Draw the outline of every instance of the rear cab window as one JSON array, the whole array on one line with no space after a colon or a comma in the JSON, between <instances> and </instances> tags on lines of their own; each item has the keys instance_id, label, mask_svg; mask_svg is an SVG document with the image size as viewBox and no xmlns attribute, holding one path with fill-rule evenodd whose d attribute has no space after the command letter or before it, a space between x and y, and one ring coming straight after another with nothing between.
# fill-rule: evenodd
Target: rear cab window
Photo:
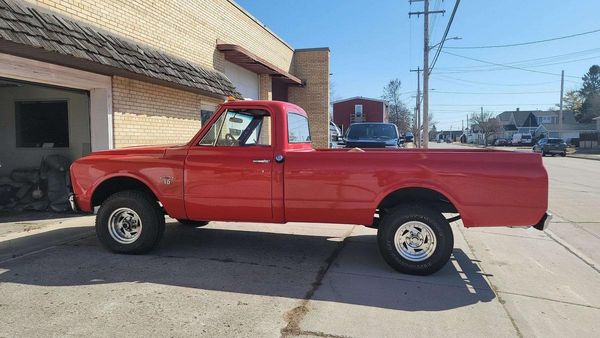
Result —
<instances>
[{"instance_id":1,"label":"rear cab window","mask_svg":"<svg viewBox=\"0 0 600 338\"><path fill-rule=\"evenodd\" d=\"M304 116L294 112L287 112L288 138L288 143L310 143L311 139L308 119Z\"/></svg>"}]
</instances>

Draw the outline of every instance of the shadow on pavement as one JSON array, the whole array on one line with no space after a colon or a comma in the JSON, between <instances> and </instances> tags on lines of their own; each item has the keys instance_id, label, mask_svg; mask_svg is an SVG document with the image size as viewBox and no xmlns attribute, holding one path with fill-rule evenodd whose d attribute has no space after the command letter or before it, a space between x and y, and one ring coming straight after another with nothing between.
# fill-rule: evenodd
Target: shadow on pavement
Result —
<instances>
[{"instance_id":1,"label":"shadow on pavement","mask_svg":"<svg viewBox=\"0 0 600 338\"><path fill-rule=\"evenodd\" d=\"M421 277L400 274L390 269L379 256L374 235L353 236L348 239L337 256L331 256L342 243L329 237L267 232L230 230L210 228L197 229L168 225L162 244L148 255L119 255L108 252L101 247L93 236L14 260L0 262L0 284L9 283L42 286L111 285L110 289L133 288L138 283L145 283L246 294L304 299L311 294L311 300L334 302L410 311L438 311L491 301L495 295L477 266L461 249L454 249L451 263L434 275ZM326 274L318 278L329 257L334 259ZM91 227L80 227L81 232L87 232ZM60 236L62 230L55 230L53 236ZM174 287L164 292L177 292Z\"/></svg>"}]
</instances>

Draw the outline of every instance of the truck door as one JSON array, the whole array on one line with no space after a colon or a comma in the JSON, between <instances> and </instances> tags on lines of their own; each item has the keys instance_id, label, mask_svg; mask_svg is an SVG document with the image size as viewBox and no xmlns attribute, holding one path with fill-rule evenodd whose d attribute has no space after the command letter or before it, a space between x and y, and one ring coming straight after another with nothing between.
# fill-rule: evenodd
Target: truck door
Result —
<instances>
[{"instance_id":1,"label":"truck door","mask_svg":"<svg viewBox=\"0 0 600 338\"><path fill-rule=\"evenodd\" d=\"M260 109L228 109L221 114L198 144L192 146L188 152L184 171L184 183L185 205L188 218L195 220L216 220L233 221L240 220L269 221L273 220L272 203L272 186L273 152L271 137L271 117L267 111Z\"/></svg>"}]
</instances>

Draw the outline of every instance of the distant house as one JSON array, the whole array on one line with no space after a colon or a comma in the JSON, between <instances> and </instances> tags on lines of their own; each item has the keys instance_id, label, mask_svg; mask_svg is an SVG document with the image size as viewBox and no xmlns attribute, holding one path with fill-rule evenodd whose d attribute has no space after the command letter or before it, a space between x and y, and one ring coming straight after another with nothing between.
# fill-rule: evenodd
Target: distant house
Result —
<instances>
[{"instance_id":1,"label":"distant house","mask_svg":"<svg viewBox=\"0 0 600 338\"><path fill-rule=\"evenodd\" d=\"M359 96L340 100L333 102L333 122L344 132L352 123L365 122L387 122L388 103L384 100Z\"/></svg>"},{"instance_id":2,"label":"distant house","mask_svg":"<svg viewBox=\"0 0 600 338\"><path fill-rule=\"evenodd\" d=\"M506 111L496 116L503 128L502 137L510 139L516 133L530 133L535 137L559 137L564 139L575 138L579 138L582 132L586 132L593 131L597 129L596 123L583 124L576 121L573 112L564 110L563 115L562 127L561 129L559 118L559 111L524 111L518 109L514 111Z\"/></svg>"}]
</instances>

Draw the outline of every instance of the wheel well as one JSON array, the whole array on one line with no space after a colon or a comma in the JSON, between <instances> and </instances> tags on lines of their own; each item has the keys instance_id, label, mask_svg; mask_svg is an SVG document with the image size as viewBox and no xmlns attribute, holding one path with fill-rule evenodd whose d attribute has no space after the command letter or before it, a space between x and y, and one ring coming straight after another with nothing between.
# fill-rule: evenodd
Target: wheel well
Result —
<instances>
[{"instance_id":1,"label":"wheel well","mask_svg":"<svg viewBox=\"0 0 600 338\"><path fill-rule=\"evenodd\" d=\"M131 190L140 191L145 193L152 197L154 200L158 201L158 199L151 189L147 187L144 183L136 179L129 177L114 177L102 182L95 190L92 196L91 203L92 208L100 205L110 196L120 191Z\"/></svg>"},{"instance_id":2,"label":"wheel well","mask_svg":"<svg viewBox=\"0 0 600 338\"><path fill-rule=\"evenodd\" d=\"M386 196L379 204L376 211L373 222L373 227L377 227L379 222L383 217L387 211L399 205L403 204L412 203L428 205L440 211L440 213L459 213L458 210L446 196L437 191L431 189L414 187L412 188L403 188L395 191Z\"/></svg>"}]
</instances>

